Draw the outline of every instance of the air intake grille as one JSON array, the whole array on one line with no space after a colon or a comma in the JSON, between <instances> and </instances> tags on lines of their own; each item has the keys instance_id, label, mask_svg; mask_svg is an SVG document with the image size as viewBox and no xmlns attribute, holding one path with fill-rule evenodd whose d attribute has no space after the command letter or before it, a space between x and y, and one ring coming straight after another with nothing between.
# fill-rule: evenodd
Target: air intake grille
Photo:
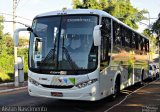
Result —
<instances>
[{"instance_id":1,"label":"air intake grille","mask_svg":"<svg viewBox=\"0 0 160 112\"><path fill-rule=\"evenodd\" d=\"M42 84L40 85L46 88L50 88L63 89L68 89L73 87L73 85L68 86L60 85L62 86L56 85L44 85Z\"/></svg>"}]
</instances>

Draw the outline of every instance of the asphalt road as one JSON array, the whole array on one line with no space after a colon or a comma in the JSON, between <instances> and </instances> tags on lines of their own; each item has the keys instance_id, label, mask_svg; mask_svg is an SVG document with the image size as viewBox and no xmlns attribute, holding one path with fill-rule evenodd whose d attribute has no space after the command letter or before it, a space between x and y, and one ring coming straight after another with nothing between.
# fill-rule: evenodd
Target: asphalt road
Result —
<instances>
[{"instance_id":1,"label":"asphalt road","mask_svg":"<svg viewBox=\"0 0 160 112\"><path fill-rule=\"evenodd\" d=\"M42 109L42 111L53 112L148 112L146 111L141 111L146 109L150 109L157 110L153 112L158 112L158 109L160 109L159 104L160 106L160 80L153 82L145 87L139 86L141 85L136 85L128 88L122 91L120 95L117 99L113 101L110 97L108 97L102 100L96 102L76 101L64 100L60 100L44 98L36 97L32 97L28 95L27 89L24 89L12 92L0 94L0 111L5 112L17 112L16 108L17 109L22 108L26 109L30 108L32 109L37 107ZM129 96L122 102L122 101L127 95L131 93L137 89L138 91ZM120 102L121 102L121 104L118 105L113 108L111 107ZM145 84L146 84L150 82L146 81ZM138 89L142 87L142 89L140 89L139 91Z\"/></svg>"}]
</instances>

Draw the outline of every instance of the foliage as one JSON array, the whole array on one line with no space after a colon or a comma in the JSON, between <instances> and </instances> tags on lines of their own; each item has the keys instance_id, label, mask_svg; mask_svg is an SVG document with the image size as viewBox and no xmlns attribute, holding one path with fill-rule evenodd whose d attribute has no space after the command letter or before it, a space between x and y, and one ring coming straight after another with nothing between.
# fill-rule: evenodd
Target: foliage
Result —
<instances>
[{"instance_id":1,"label":"foliage","mask_svg":"<svg viewBox=\"0 0 160 112\"><path fill-rule=\"evenodd\" d=\"M81 0L73 0L73 4L74 4L73 8L75 9L79 8L86 9L102 9L98 2L95 0L82 0L82 3ZM104 2L104 3L105 3L106 2ZM103 1L104 1L104 0L103 0Z\"/></svg>"},{"instance_id":2,"label":"foliage","mask_svg":"<svg viewBox=\"0 0 160 112\"><path fill-rule=\"evenodd\" d=\"M138 10L138 9L133 7L130 2L130 0L73 0L73 8L80 8L95 9L99 9L107 12L114 16L131 27L135 29L139 28L138 27L137 22L138 22L144 19L148 19L142 14L144 14L148 12L145 10Z\"/></svg>"},{"instance_id":3,"label":"foliage","mask_svg":"<svg viewBox=\"0 0 160 112\"><path fill-rule=\"evenodd\" d=\"M9 75L5 74L4 69L3 71L1 67L0 70L0 82L5 81L11 80L10 79Z\"/></svg>"},{"instance_id":4,"label":"foliage","mask_svg":"<svg viewBox=\"0 0 160 112\"><path fill-rule=\"evenodd\" d=\"M160 35L160 14L159 12L158 18L153 24L151 28L151 30L147 29L144 30L144 36L145 34L148 38L149 36L150 42L150 47L151 51L150 51L152 54L156 52L154 51L157 50L156 47L157 44L158 46L158 43ZM157 36L154 35L155 33L156 35Z\"/></svg>"},{"instance_id":5,"label":"foliage","mask_svg":"<svg viewBox=\"0 0 160 112\"><path fill-rule=\"evenodd\" d=\"M10 78L8 74L13 73L14 69L14 65L13 67L14 62L13 51L13 47L10 47L9 43L11 42L12 44L13 42L10 36L5 34L3 35L2 36L2 37L0 41L0 78L2 81L7 80L11 79Z\"/></svg>"},{"instance_id":6,"label":"foliage","mask_svg":"<svg viewBox=\"0 0 160 112\"><path fill-rule=\"evenodd\" d=\"M150 29L146 29L143 31L143 35L144 35L149 38L150 42L150 52L152 55L155 51L156 49L156 39L153 35Z\"/></svg>"},{"instance_id":7,"label":"foliage","mask_svg":"<svg viewBox=\"0 0 160 112\"><path fill-rule=\"evenodd\" d=\"M8 34L4 34L2 37L1 41L0 42L0 46L1 50L0 55L0 81L13 81L14 79L13 80L14 76L14 45L12 37ZM19 48L18 51L18 56L20 56L24 57L24 70L25 74L27 74L28 66L28 48ZM21 42L25 42L24 43L27 41L22 39L21 38Z\"/></svg>"},{"instance_id":8,"label":"foliage","mask_svg":"<svg viewBox=\"0 0 160 112\"><path fill-rule=\"evenodd\" d=\"M0 37L1 39L3 34L3 30L4 26L3 28L3 22L0 22ZM3 17L1 15L0 17L0 21L3 21Z\"/></svg>"},{"instance_id":9,"label":"foliage","mask_svg":"<svg viewBox=\"0 0 160 112\"><path fill-rule=\"evenodd\" d=\"M22 47L30 45L29 44L29 40L24 37L20 37L19 40L19 47Z\"/></svg>"},{"instance_id":10,"label":"foliage","mask_svg":"<svg viewBox=\"0 0 160 112\"><path fill-rule=\"evenodd\" d=\"M158 37L160 36L160 14L159 12L158 19L153 23L152 28L153 32L157 34L157 43L159 39Z\"/></svg>"},{"instance_id":11,"label":"foliage","mask_svg":"<svg viewBox=\"0 0 160 112\"><path fill-rule=\"evenodd\" d=\"M13 39L9 33L3 34L3 25L1 21L0 26L0 38L1 36L0 41L0 82L5 81L13 81L14 79L14 46ZM27 73L28 65L27 67L28 59L28 53L27 48L23 48L21 49L17 49L19 50L18 55L20 55L24 56L24 67L25 73ZM28 44L28 40L20 39L20 43L22 43L22 46L27 44ZM2 20L2 17L0 17L0 20Z\"/></svg>"}]
</instances>

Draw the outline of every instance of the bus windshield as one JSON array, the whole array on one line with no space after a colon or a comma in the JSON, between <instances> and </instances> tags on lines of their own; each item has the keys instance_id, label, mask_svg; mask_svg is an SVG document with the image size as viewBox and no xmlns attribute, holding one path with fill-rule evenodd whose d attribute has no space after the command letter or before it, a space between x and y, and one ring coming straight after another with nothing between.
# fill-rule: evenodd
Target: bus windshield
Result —
<instances>
[{"instance_id":1,"label":"bus windshield","mask_svg":"<svg viewBox=\"0 0 160 112\"><path fill-rule=\"evenodd\" d=\"M95 24L96 26L98 22L98 18L97 16L79 15L73 16L69 15L71 16L57 16L43 17L34 19L32 26L33 31L31 34L30 38L29 59L29 66L30 70L41 71L46 71L46 73L50 73L54 71L70 71L75 72L86 71L96 69L97 65L97 49L98 48L93 45L93 31Z\"/></svg>"}]
</instances>

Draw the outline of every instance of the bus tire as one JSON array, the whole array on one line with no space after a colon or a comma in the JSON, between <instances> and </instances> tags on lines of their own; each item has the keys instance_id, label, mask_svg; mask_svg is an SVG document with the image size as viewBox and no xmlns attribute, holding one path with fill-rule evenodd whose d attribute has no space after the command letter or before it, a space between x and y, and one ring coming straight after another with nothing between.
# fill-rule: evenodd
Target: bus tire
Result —
<instances>
[{"instance_id":1,"label":"bus tire","mask_svg":"<svg viewBox=\"0 0 160 112\"><path fill-rule=\"evenodd\" d=\"M113 100L117 98L119 96L120 92L120 75L118 75L115 82L114 88L114 92L112 96L112 98Z\"/></svg>"},{"instance_id":2,"label":"bus tire","mask_svg":"<svg viewBox=\"0 0 160 112\"><path fill-rule=\"evenodd\" d=\"M159 78L159 73L156 73L156 79Z\"/></svg>"},{"instance_id":3,"label":"bus tire","mask_svg":"<svg viewBox=\"0 0 160 112\"><path fill-rule=\"evenodd\" d=\"M141 79L140 85L144 85L144 70L142 70Z\"/></svg>"}]
</instances>

